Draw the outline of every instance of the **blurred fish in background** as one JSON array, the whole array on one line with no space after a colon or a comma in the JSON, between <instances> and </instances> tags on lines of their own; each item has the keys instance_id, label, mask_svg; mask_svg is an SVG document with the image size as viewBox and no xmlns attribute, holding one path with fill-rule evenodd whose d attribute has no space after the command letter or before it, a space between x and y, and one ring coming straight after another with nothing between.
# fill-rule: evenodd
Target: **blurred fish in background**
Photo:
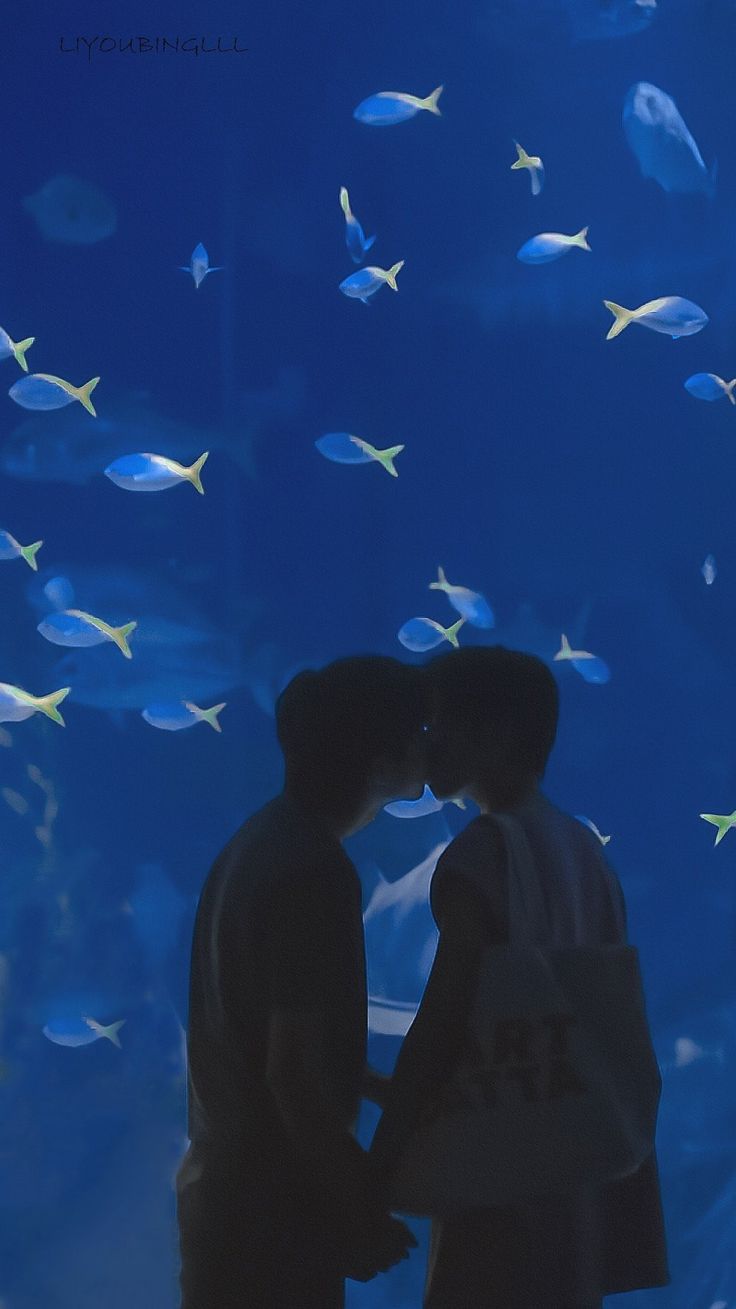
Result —
<instances>
[{"instance_id":1,"label":"blurred fish in background","mask_svg":"<svg viewBox=\"0 0 736 1309\"><path fill-rule=\"evenodd\" d=\"M34 220L41 235L49 241L71 244L92 244L112 236L117 228L117 210L111 199L95 183L67 174L60 174L49 179L34 193L23 198L23 207Z\"/></svg>"}]
</instances>

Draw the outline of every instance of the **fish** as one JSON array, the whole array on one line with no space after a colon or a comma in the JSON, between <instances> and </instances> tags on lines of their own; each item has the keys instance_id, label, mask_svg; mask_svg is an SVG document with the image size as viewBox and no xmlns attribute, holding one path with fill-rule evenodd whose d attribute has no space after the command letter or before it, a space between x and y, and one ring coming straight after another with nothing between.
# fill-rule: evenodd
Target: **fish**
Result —
<instances>
[{"instance_id":1,"label":"fish","mask_svg":"<svg viewBox=\"0 0 736 1309\"><path fill-rule=\"evenodd\" d=\"M698 816L704 820L715 825L718 829L714 844L715 845L719 844L726 834L736 823L736 810L729 815L721 815L702 813Z\"/></svg>"},{"instance_id":2,"label":"fish","mask_svg":"<svg viewBox=\"0 0 736 1309\"><path fill-rule=\"evenodd\" d=\"M188 728L199 722L207 722L217 732L223 731L218 720L219 713L225 707L226 702L221 703L207 709L203 709L188 701L177 701L151 704L144 709L141 716L151 725L159 729L173 731Z\"/></svg>"},{"instance_id":3,"label":"fish","mask_svg":"<svg viewBox=\"0 0 736 1309\"><path fill-rule=\"evenodd\" d=\"M37 712L43 713L53 721L63 726L65 722L57 707L72 689L68 686L42 696L37 697L12 684L0 683L0 722L13 722L25 720Z\"/></svg>"},{"instance_id":4,"label":"fish","mask_svg":"<svg viewBox=\"0 0 736 1309\"><path fill-rule=\"evenodd\" d=\"M598 302L609 294L609 287L619 284L624 294L635 298L643 287L646 294L656 294L657 288L677 277L681 286L691 287L715 306L712 317L724 331L724 348L736 328L736 301L731 293L732 267L724 254L729 236L720 223L717 235L703 247L677 252L664 243L627 254L624 264L614 251L598 253L594 261L551 262L542 277L528 277L523 266L491 245L473 261L472 265L445 279L431 282L426 293L432 299L470 311L485 330L508 333L553 327L571 331L581 327L588 329L595 325Z\"/></svg>"},{"instance_id":5,"label":"fish","mask_svg":"<svg viewBox=\"0 0 736 1309\"><path fill-rule=\"evenodd\" d=\"M696 143L681 116L674 101L666 92L649 82L638 82L631 87L625 99L622 120L624 130L629 146L637 158L643 178L652 178L667 192L687 193L702 192L711 198L715 193L717 168L715 164L708 170Z\"/></svg>"},{"instance_id":6,"label":"fish","mask_svg":"<svg viewBox=\"0 0 736 1309\"><path fill-rule=\"evenodd\" d=\"M106 1038L119 1048L122 1046L117 1032L127 1020L123 1019L106 1026L87 1016L83 1016L78 1019L74 1017L51 1019L42 1029L44 1035L55 1044L70 1047L77 1047L90 1044L102 1038Z\"/></svg>"},{"instance_id":7,"label":"fish","mask_svg":"<svg viewBox=\"0 0 736 1309\"><path fill-rule=\"evenodd\" d=\"M223 270L223 266L210 267L208 254L202 243L198 243L192 253L189 266L178 266L180 270L191 274L197 290L206 276L210 273Z\"/></svg>"},{"instance_id":8,"label":"fish","mask_svg":"<svg viewBox=\"0 0 736 1309\"><path fill-rule=\"evenodd\" d=\"M28 365L25 357L25 353L35 341L35 337L27 338L19 342L13 341L5 330L0 327L0 360L11 357L15 357L22 369L26 372L28 371Z\"/></svg>"},{"instance_id":9,"label":"fish","mask_svg":"<svg viewBox=\"0 0 736 1309\"><path fill-rule=\"evenodd\" d=\"M90 398L92 391L100 381L100 377L96 377L79 387L55 376L40 373L29 375L13 384L7 393L17 404L26 409L43 411L60 409L78 400L93 417L97 415Z\"/></svg>"},{"instance_id":10,"label":"fish","mask_svg":"<svg viewBox=\"0 0 736 1309\"><path fill-rule=\"evenodd\" d=\"M113 482L124 489L145 492L157 492L189 481L201 495L205 493L199 475L210 452L206 451L188 467L166 456L149 453L138 453L122 456L102 471Z\"/></svg>"},{"instance_id":11,"label":"fish","mask_svg":"<svg viewBox=\"0 0 736 1309\"><path fill-rule=\"evenodd\" d=\"M457 633L467 620L463 617L450 627L446 628L434 620L423 617L415 617L403 625L398 634L398 639L405 648L417 652L422 652L433 648L445 641L458 648Z\"/></svg>"},{"instance_id":12,"label":"fish","mask_svg":"<svg viewBox=\"0 0 736 1309\"><path fill-rule=\"evenodd\" d=\"M339 285L339 290L349 298L356 298L367 304L369 299L373 295L385 284L389 285L394 291L398 290L396 277L406 261L402 260L392 265L390 269L386 270L376 266L367 266L345 278Z\"/></svg>"},{"instance_id":13,"label":"fish","mask_svg":"<svg viewBox=\"0 0 736 1309\"><path fill-rule=\"evenodd\" d=\"M375 462L380 463L391 476L399 477L393 462L397 455L405 448L404 444L380 450L358 437L347 433L328 433L315 441L315 446L324 457L333 462L345 464L361 464Z\"/></svg>"},{"instance_id":14,"label":"fish","mask_svg":"<svg viewBox=\"0 0 736 1309\"><path fill-rule=\"evenodd\" d=\"M668 335L675 339L696 334L706 326L709 320L708 316L700 307L689 300L678 296L666 296L648 302L633 310L629 310L614 302L607 300L603 302L613 315L615 320L605 339L610 340L618 336L632 321L659 333Z\"/></svg>"},{"instance_id":15,"label":"fish","mask_svg":"<svg viewBox=\"0 0 736 1309\"><path fill-rule=\"evenodd\" d=\"M597 40L612 39L630 36L649 29L657 13L657 0L564 0L572 38L575 43Z\"/></svg>"},{"instance_id":16,"label":"fish","mask_svg":"<svg viewBox=\"0 0 736 1309\"><path fill-rule=\"evenodd\" d=\"M22 557L35 572L39 568L35 557L37 552L43 544L43 539L23 547L9 532L0 529L0 560L8 560L18 557Z\"/></svg>"},{"instance_id":17,"label":"fish","mask_svg":"<svg viewBox=\"0 0 736 1309\"><path fill-rule=\"evenodd\" d=\"M118 647L126 658L132 658L127 638L131 635L138 625L136 621L130 621L120 626L112 626L100 618L79 609L58 610L49 615L38 624L37 631L53 644L76 647L90 647L110 640Z\"/></svg>"},{"instance_id":18,"label":"fish","mask_svg":"<svg viewBox=\"0 0 736 1309\"><path fill-rule=\"evenodd\" d=\"M534 265L553 261L568 253L574 247L588 251L592 250L587 241L588 227L585 227L572 236L558 233L542 233L530 239L522 245L515 256L521 262Z\"/></svg>"},{"instance_id":19,"label":"fish","mask_svg":"<svg viewBox=\"0 0 736 1309\"><path fill-rule=\"evenodd\" d=\"M155 614L139 615L135 638L135 657L130 664L111 666L102 650L88 650L81 656L71 654L64 656L55 667L57 674L63 670L74 691L75 703L107 711L143 710L150 705L180 700L200 703L248 684L249 667L236 636L222 633L203 621L180 622Z\"/></svg>"},{"instance_id":20,"label":"fish","mask_svg":"<svg viewBox=\"0 0 736 1309\"><path fill-rule=\"evenodd\" d=\"M95 184L66 173L50 178L36 193L23 198L23 207L33 218L41 235L47 240L70 244L91 244L105 239L114 234L117 227L117 211L111 199Z\"/></svg>"},{"instance_id":21,"label":"fish","mask_svg":"<svg viewBox=\"0 0 736 1309\"><path fill-rule=\"evenodd\" d=\"M447 596L453 608L473 626L481 629L488 629L493 627L495 623L494 615L486 599L482 595L463 586L453 585L448 582L442 567L438 567L438 577L436 581L429 584L429 589L444 591Z\"/></svg>"},{"instance_id":22,"label":"fish","mask_svg":"<svg viewBox=\"0 0 736 1309\"><path fill-rule=\"evenodd\" d=\"M563 632L561 639L561 648L553 657L554 661L570 661L586 682L597 684L607 683L610 679L610 670L603 660L587 651L572 649L566 636Z\"/></svg>"},{"instance_id":23,"label":"fish","mask_svg":"<svg viewBox=\"0 0 736 1309\"><path fill-rule=\"evenodd\" d=\"M708 554L702 566L701 571L707 586L711 586L717 574L716 562L712 554Z\"/></svg>"},{"instance_id":24,"label":"fish","mask_svg":"<svg viewBox=\"0 0 736 1309\"><path fill-rule=\"evenodd\" d=\"M536 196L541 192L544 182L544 167L540 156L530 156L518 142L514 142L517 153L517 160L510 166L511 170L518 170L526 168L529 172L532 195Z\"/></svg>"},{"instance_id":25,"label":"fish","mask_svg":"<svg viewBox=\"0 0 736 1309\"><path fill-rule=\"evenodd\" d=\"M462 810L466 809L465 801L458 798L448 798L444 800L440 800L435 797L429 785L425 783L423 795L418 800L403 800L392 802L384 806L384 811L394 817L401 818L416 818L439 812L448 803L452 803Z\"/></svg>"},{"instance_id":26,"label":"fish","mask_svg":"<svg viewBox=\"0 0 736 1309\"><path fill-rule=\"evenodd\" d=\"M556 46L631 37L649 29L658 12L656 0L536 0L534 5L520 5L517 0L489 0L483 21L495 48L519 49L531 45L544 49L547 55Z\"/></svg>"},{"instance_id":27,"label":"fish","mask_svg":"<svg viewBox=\"0 0 736 1309\"><path fill-rule=\"evenodd\" d=\"M421 110L426 110L437 116L442 116L438 106L439 98L444 88L441 84L426 97L422 98L409 93L390 91L376 93L360 102L353 113L353 117L360 122L373 126L386 126L401 123L413 117Z\"/></svg>"},{"instance_id":28,"label":"fish","mask_svg":"<svg viewBox=\"0 0 736 1309\"><path fill-rule=\"evenodd\" d=\"M718 376L711 373L698 373L687 378L683 385L686 390L696 398L708 401L714 401L727 396L732 405L736 405L736 399L733 393L736 386L736 377L728 382Z\"/></svg>"},{"instance_id":29,"label":"fish","mask_svg":"<svg viewBox=\"0 0 736 1309\"><path fill-rule=\"evenodd\" d=\"M204 449L223 451L247 476L255 476L254 455L255 441L295 416L304 400L304 373L299 369L287 367L281 369L274 384L266 388L243 390L238 399L238 414L231 425L222 423L204 429L161 414L141 395L119 394L106 404L106 412L91 427L75 406L53 414L25 418L0 444L0 471L16 479L84 485L103 472L106 466L132 450L145 448L154 436L159 454L189 463Z\"/></svg>"},{"instance_id":30,"label":"fish","mask_svg":"<svg viewBox=\"0 0 736 1309\"><path fill-rule=\"evenodd\" d=\"M575 815L576 819L585 825L597 836L603 846L609 843L611 839L611 835L603 836L595 824L589 819L582 815Z\"/></svg>"},{"instance_id":31,"label":"fish","mask_svg":"<svg viewBox=\"0 0 736 1309\"><path fill-rule=\"evenodd\" d=\"M376 235L366 238L361 225L352 212L347 189L342 185L339 195L341 207L345 216L346 229L345 233L346 245L354 263L360 264L368 251L373 245L376 239Z\"/></svg>"},{"instance_id":32,"label":"fish","mask_svg":"<svg viewBox=\"0 0 736 1309\"><path fill-rule=\"evenodd\" d=\"M363 912L369 997L368 1022L369 1033L404 1036L417 1012L431 968L439 936L431 911L429 899L430 884L438 859L450 842L449 833L447 838L436 843L416 866L395 881L389 881L380 873Z\"/></svg>"},{"instance_id":33,"label":"fish","mask_svg":"<svg viewBox=\"0 0 736 1309\"><path fill-rule=\"evenodd\" d=\"M496 627L494 634L495 642L507 648L533 654L547 662L551 662L558 648L559 636L559 628L548 625L539 619L532 604L528 602L522 602L518 606L514 615L504 623ZM590 614L590 604L583 604L577 614L566 627L576 643L584 638Z\"/></svg>"}]
</instances>

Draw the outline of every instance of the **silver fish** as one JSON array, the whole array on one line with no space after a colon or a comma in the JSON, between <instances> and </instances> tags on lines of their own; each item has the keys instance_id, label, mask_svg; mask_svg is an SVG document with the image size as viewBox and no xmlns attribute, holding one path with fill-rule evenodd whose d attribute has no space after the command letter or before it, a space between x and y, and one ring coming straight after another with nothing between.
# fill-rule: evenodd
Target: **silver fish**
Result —
<instances>
[{"instance_id":1,"label":"silver fish","mask_svg":"<svg viewBox=\"0 0 736 1309\"><path fill-rule=\"evenodd\" d=\"M625 100L622 121L628 144L638 161L643 177L655 179L666 192L703 192L709 196L715 194L716 164L708 170L697 145L671 97L657 86L647 82L638 82L630 88Z\"/></svg>"}]
</instances>

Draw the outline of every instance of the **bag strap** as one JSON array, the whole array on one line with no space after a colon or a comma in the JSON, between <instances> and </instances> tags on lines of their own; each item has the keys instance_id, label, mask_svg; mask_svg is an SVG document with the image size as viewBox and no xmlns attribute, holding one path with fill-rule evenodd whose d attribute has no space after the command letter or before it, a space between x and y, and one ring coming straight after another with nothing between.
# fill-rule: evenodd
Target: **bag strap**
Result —
<instances>
[{"instance_id":1,"label":"bag strap","mask_svg":"<svg viewBox=\"0 0 736 1309\"><path fill-rule=\"evenodd\" d=\"M545 900L534 857L524 830L519 820L510 814L494 812L492 817L502 833L507 857L509 929L509 940L511 944L530 945L538 944L541 938L549 934L551 926Z\"/></svg>"}]
</instances>

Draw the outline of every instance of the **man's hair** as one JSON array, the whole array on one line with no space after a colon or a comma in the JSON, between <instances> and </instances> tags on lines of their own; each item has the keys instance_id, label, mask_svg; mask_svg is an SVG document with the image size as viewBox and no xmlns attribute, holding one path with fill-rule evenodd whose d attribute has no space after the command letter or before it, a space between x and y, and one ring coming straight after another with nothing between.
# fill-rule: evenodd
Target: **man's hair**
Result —
<instances>
[{"instance_id":1,"label":"man's hair","mask_svg":"<svg viewBox=\"0 0 736 1309\"><path fill-rule=\"evenodd\" d=\"M552 672L542 660L533 655L497 646L468 646L434 657L424 668L429 693L437 696L445 712L450 712L466 739L472 768L479 778L499 788L505 802L513 803L535 778L542 778L556 736L559 708L558 686Z\"/></svg>"},{"instance_id":2,"label":"man's hair","mask_svg":"<svg viewBox=\"0 0 736 1309\"><path fill-rule=\"evenodd\" d=\"M305 670L294 677L277 699L275 708L277 736L285 758L288 775L309 778L328 786L337 803L352 803L364 788L369 770L379 758L402 760L411 742L420 735L428 714L421 670L391 657L362 654L339 659L318 670Z\"/></svg>"}]
</instances>

